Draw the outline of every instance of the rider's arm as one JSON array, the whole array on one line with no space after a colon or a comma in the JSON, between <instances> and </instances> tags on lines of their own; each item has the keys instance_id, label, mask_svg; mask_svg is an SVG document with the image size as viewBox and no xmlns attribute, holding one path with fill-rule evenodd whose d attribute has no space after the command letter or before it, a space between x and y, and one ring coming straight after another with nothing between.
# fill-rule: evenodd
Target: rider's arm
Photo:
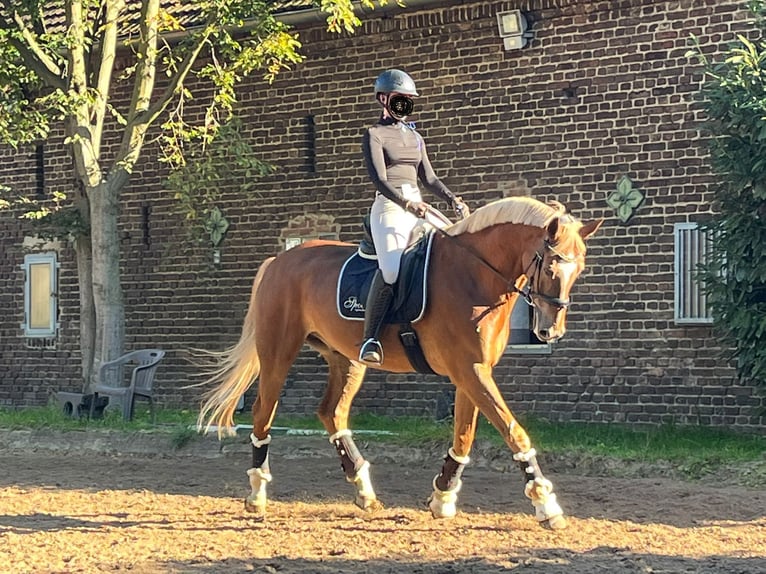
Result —
<instances>
[{"instance_id":1,"label":"rider's arm","mask_svg":"<svg viewBox=\"0 0 766 574\"><path fill-rule=\"evenodd\" d=\"M432 167L426 151L425 142L421 139L421 161L418 167L418 176L428 190L438 196L446 200L450 205L454 205L455 195L449 189L436 175Z\"/></svg>"},{"instance_id":2,"label":"rider's arm","mask_svg":"<svg viewBox=\"0 0 766 574\"><path fill-rule=\"evenodd\" d=\"M381 141L368 129L364 135L362 144L365 161L370 178L378 191L384 196L406 209L407 201L401 193L387 181L387 173L383 149Z\"/></svg>"}]
</instances>

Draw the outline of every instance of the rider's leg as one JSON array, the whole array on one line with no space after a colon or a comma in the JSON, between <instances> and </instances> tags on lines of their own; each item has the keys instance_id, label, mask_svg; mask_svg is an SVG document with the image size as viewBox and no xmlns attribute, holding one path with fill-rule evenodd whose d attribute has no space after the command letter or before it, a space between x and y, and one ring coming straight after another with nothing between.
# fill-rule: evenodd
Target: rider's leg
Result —
<instances>
[{"instance_id":1,"label":"rider's leg","mask_svg":"<svg viewBox=\"0 0 766 574\"><path fill-rule=\"evenodd\" d=\"M360 350L359 360L368 363L378 365L383 362L383 351L378 339L379 333L393 296L393 287L384 281L382 272L379 268L374 275L365 307L364 341Z\"/></svg>"},{"instance_id":2,"label":"rider's leg","mask_svg":"<svg viewBox=\"0 0 766 574\"><path fill-rule=\"evenodd\" d=\"M402 254L407 245L412 229L417 222L415 216L403 210L400 206L380 195L374 202L370 214L370 226L377 253L379 269L373 278L365 308L364 341L360 350L359 361L379 366L383 361L383 350L378 339L380 330L393 297L393 284L397 281Z\"/></svg>"}]
</instances>

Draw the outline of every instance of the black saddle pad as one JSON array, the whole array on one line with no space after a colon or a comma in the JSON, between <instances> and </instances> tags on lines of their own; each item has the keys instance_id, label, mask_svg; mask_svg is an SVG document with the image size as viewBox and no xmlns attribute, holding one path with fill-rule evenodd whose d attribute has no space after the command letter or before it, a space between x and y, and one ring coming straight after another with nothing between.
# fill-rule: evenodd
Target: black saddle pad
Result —
<instances>
[{"instance_id":1,"label":"black saddle pad","mask_svg":"<svg viewBox=\"0 0 766 574\"><path fill-rule=\"evenodd\" d=\"M427 302L427 273L434 233L431 231L417 242L406 249L401 260L399 277L394 287L394 298L385 323L417 322L424 314ZM350 320L363 320L366 300L374 273L378 267L377 260L361 256L358 251L347 259L340 271L336 298L338 313L343 317Z\"/></svg>"}]
</instances>

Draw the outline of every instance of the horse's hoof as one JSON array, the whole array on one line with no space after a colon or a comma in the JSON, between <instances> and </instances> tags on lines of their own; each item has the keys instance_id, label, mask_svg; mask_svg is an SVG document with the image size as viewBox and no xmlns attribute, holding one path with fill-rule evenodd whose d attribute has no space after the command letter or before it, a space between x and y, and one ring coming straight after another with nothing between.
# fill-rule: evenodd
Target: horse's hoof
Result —
<instances>
[{"instance_id":1,"label":"horse's hoof","mask_svg":"<svg viewBox=\"0 0 766 574\"><path fill-rule=\"evenodd\" d=\"M377 499L373 499L355 498L355 505L367 513L370 514L376 513L384 508L384 505Z\"/></svg>"},{"instance_id":2,"label":"horse's hoof","mask_svg":"<svg viewBox=\"0 0 766 574\"><path fill-rule=\"evenodd\" d=\"M568 525L566 518L562 515L557 515L539 523L544 527L553 530L561 530L565 529Z\"/></svg>"},{"instance_id":3,"label":"horse's hoof","mask_svg":"<svg viewBox=\"0 0 766 574\"><path fill-rule=\"evenodd\" d=\"M265 516L266 512L266 506L262 503L258 503L246 498L244 501L245 510L250 513L261 517Z\"/></svg>"},{"instance_id":4,"label":"horse's hoof","mask_svg":"<svg viewBox=\"0 0 766 574\"><path fill-rule=\"evenodd\" d=\"M434 519L451 519L455 517L457 513L457 508L455 503L450 502L444 503L442 502L432 495L428 500L426 504L430 511Z\"/></svg>"}]
</instances>

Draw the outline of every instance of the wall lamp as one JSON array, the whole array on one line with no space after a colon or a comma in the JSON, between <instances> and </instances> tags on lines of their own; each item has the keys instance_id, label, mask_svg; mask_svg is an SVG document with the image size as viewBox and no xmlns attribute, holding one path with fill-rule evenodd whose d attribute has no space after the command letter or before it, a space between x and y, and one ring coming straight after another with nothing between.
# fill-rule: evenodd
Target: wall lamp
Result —
<instances>
[{"instance_id":1,"label":"wall lamp","mask_svg":"<svg viewBox=\"0 0 766 574\"><path fill-rule=\"evenodd\" d=\"M520 49L527 45L528 41L533 37L533 33L529 28L529 24L526 15L518 9L497 13L498 27L500 36L503 40L505 50Z\"/></svg>"}]
</instances>

